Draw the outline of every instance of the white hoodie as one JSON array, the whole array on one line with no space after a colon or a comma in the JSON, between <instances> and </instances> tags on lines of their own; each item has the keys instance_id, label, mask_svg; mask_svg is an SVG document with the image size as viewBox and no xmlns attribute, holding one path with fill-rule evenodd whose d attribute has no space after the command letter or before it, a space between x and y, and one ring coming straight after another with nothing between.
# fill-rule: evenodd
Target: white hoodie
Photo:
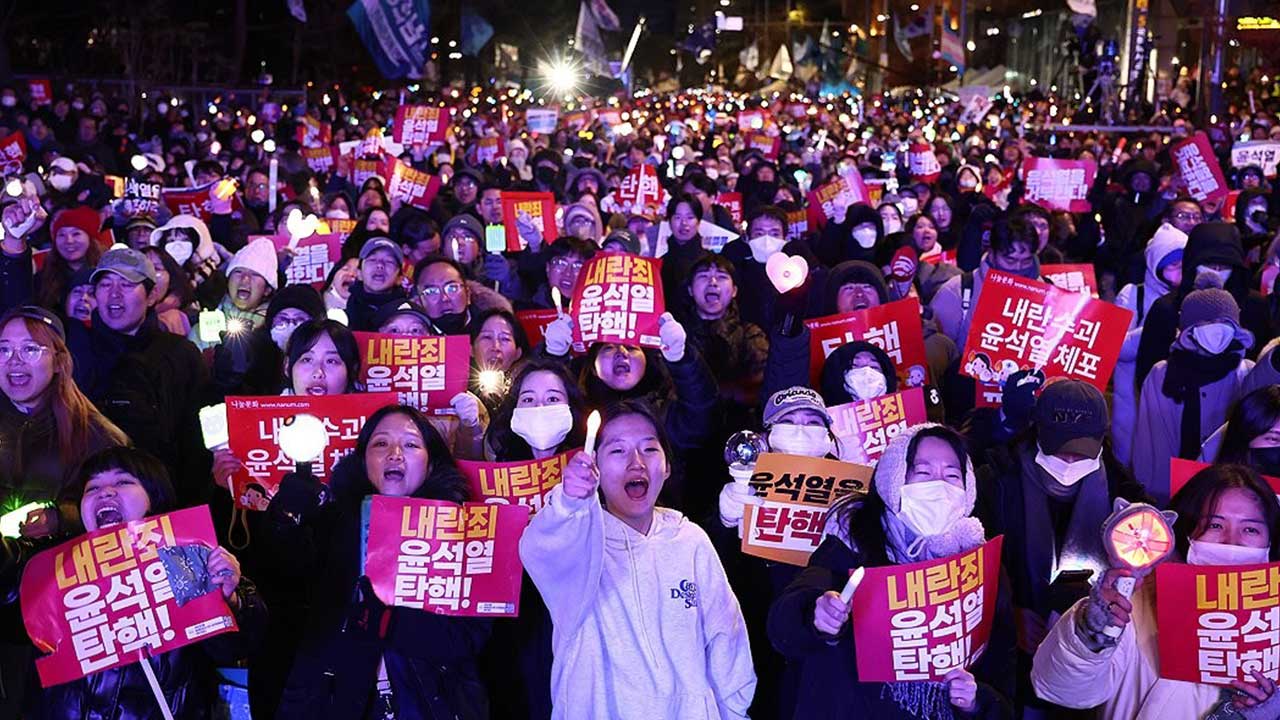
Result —
<instances>
[{"instance_id":1,"label":"white hoodie","mask_svg":"<svg viewBox=\"0 0 1280 720\"><path fill-rule=\"evenodd\" d=\"M545 507L532 520L520 541L520 557L544 600L554 624L554 657L552 679L553 718L661 719L684 720L745 718L756 684L745 621L707 534L676 511L657 508L647 537L606 512L596 498L569 498L558 485L549 493Z\"/></svg>"}]
</instances>

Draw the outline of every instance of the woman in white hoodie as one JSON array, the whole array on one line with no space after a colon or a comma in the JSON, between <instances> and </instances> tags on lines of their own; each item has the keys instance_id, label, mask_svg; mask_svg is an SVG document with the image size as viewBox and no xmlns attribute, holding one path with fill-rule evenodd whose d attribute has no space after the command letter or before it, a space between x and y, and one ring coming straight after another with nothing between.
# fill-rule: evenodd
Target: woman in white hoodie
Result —
<instances>
[{"instance_id":1,"label":"woman in white hoodie","mask_svg":"<svg viewBox=\"0 0 1280 720\"><path fill-rule=\"evenodd\" d=\"M1114 586L1116 579L1133 575L1128 569L1112 569L1102 576L1089 596L1082 599L1057 621L1035 655L1031 678L1038 697L1074 709L1101 707L1097 717L1107 720L1196 720L1238 718L1257 720L1280 718L1280 697L1273 682L1256 675L1257 684L1235 681L1231 688L1160 678L1154 582L1141 578L1131 601L1118 594ZM1280 558L1280 545L1272 540L1280 530L1280 506L1275 495L1251 468L1241 465L1213 465L1199 472L1174 496L1170 507L1179 514L1173 526L1178 553L1192 565L1233 565L1273 562ZM1109 624L1123 629L1118 638L1109 637L1104 631Z\"/></svg>"},{"instance_id":2,"label":"woman in white hoodie","mask_svg":"<svg viewBox=\"0 0 1280 720\"><path fill-rule=\"evenodd\" d=\"M675 511L654 504L671 471L669 446L661 425L645 405L626 400L606 409L596 445L574 456L521 539L520 557L546 603L554 625L552 686L553 718L631 718L684 720L745 718L756 684L744 619L710 540L702 530Z\"/></svg>"},{"instance_id":3,"label":"woman in white hoodie","mask_svg":"<svg viewBox=\"0 0 1280 720\"><path fill-rule=\"evenodd\" d=\"M1146 272L1143 284L1126 284L1116 297L1116 305L1133 312L1129 326L1114 372L1112 438L1112 446L1117 459L1126 466L1130 464L1132 449L1131 441L1136 420L1138 389L1135 385L1136 362L1145 317L1153 303L1181 283L1182 254L1187 242L1187 234L1167 223L1163 223L1148 242L1144 253Z\"/></svg>"}]
</instances>

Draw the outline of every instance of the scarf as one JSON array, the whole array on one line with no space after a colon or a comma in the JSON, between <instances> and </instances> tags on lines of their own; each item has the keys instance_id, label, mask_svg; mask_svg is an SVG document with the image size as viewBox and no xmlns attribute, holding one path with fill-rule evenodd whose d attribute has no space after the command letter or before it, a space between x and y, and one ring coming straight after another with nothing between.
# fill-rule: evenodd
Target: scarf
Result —
<instances>
[{"instance_id":1,"label":"scarf","mask_svg":"<svg viewBox=\"0 0 1280 720\"><path fill-rule=\"evenodd\" d=\"M1097 570L1103 566L1105 557L1100 531L1111 510L1105 465L1071 486L1063 485L1035 462L1036 446L1030 443L1019 451L1019 460L1024 489L1023 496L1027 536L1025 562L1030 584L1032 608L1038 611L1048 603L1050 580L1058 575L1061 559L1072 559L1072 569L1089 568ZM1062 542L1058 543L1050 511L1050 500L1071 503L1070 515Z\"/></svg>"},{"instance_id":2,"label":"scarf","mask_svg":"<svg viewBox=\"0 0 1280 720\"><path fill-rule=\"evenodd\" d=\"M1193 459L1198 456L1202 446L1200 388L1220 380L1238 367L1244 352L1243 344L1234 339L1225 351L1216 355L1206 355L1175 345L1168 357L1166 375L1161 390L1164 395L1183 405L1180 421L1178 458Z\"/></svg>"}]
</instances>

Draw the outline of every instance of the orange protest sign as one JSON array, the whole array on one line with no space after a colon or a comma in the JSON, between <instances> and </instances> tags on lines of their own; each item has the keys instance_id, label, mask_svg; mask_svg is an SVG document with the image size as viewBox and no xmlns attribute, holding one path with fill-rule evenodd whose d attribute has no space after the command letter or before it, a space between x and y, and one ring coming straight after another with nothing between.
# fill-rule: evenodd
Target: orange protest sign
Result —
<instances>
[{"instance_id":1,"label":"orange protest sign","mask_svg":"<svg viewBox=\"0 0 1280 720\"><path fill-rule=\"evenodd\" d=\"M1210 467L1211 464L1175 457L1170 459L1170 480L1169 497L1173 497L1194 475L1205 468ZM1280 478L1262 475L1263 479L1276 494L1280 497Z\"/></svg>"},{"instance_id":2,"label":"orange protest sign","mask_svg":"<svg viewBox=\"0 0 1280 720\"><path fill-rule=\"evenodd\" d=\"M820 542L828 511L836 501L850 495L864 495L870 491L872 468L829 459L771 453L760 455L750 483L753 493L765 500L761 506L747 506L744 518L741 548L743 553L793 565L804 566Z\"/></svg>"}]
</instances>

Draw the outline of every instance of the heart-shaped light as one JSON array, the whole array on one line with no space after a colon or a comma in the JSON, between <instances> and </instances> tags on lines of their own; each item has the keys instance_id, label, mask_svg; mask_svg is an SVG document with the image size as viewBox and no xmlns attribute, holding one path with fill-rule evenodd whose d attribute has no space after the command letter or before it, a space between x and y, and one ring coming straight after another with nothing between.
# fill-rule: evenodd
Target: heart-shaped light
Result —
<instances>
[{"instance_id":1,"label":"heart-shaped light","mask_svg":"<svg viewBox=\"0 0 1280 720\"><path fill-rule=\"evenodd\" d=\"M808 262L802 256L788 256L781 252L777 252L768 258L766 265L766 274L779 293L785 293L803 284L807 277L809 270Z\"/></svg>"},{"instance_id":2,"label":"heart-shaped light","mask_svg":"<svg viewBox=\"0 0 1280 720\"><path fill-rule=\"evenodd\" d=\"M303 215L299 209L295 208L290 211L286 221L286 228L291 238L296 241L309 237L315 233L320 220L313 214Z\"/></svg>"}]
</instances>

